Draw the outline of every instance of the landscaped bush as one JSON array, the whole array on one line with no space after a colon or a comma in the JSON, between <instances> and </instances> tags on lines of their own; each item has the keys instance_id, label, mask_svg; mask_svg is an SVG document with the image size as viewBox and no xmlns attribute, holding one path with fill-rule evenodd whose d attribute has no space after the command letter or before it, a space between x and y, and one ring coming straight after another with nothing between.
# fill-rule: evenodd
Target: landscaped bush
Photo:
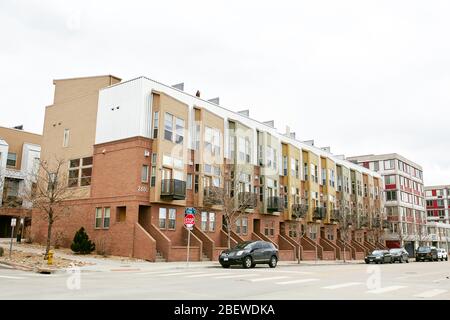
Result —
<instances>
[{"instance_id":1,"label":"landscaped bush","mask_svg":"<svg viewBox=\"0 0 450 320\"><path fill-rule=\"evenodd\" d=\"M76 233L73 240L71 247L72 251L76 253L85 254L89 254L93 251L95 250L95 244L91 241L90 241L88 236L83 227L81 227Z\"/></svg>"}]
</instances>

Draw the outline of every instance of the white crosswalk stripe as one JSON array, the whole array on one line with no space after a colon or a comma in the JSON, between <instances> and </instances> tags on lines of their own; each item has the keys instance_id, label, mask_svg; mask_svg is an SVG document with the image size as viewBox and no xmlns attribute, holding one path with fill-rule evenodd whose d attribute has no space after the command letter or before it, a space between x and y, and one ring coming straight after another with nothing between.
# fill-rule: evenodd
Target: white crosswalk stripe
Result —
<instances>
[{"instance_id":1,"label":"white crosswalk stripe","mask_svg":"<svg viewBox=\"0 0 450 320\"><path fill-rule=\"evenodd\" d=\"M26 279L23 277L7 276L4 276L0 275L0 278L11 279L15 279L17 280L22 279Z\"/></svg>"},{"instance_id":2,"label":"white crosswalk stripe","mask_svg":"<svg viewBox=\"0 0 450 320\"><path fill-rule=\"evenodd\" d=\"M176 276L189 275L198 274L202 272L170 272L172 273L164 274L159 274L155 276L163 277Z\"/></svg>"},{"instance_id":3,"label":"white crosswalk stripe","mask_svg":"<svg viewBox=\"0 0 450 320\"><path fill-rule=\"evenodd\" d=\"M322 289L337 289L349 287L360 285L364 284L360 282L348 282L350 283L345 283L334 285L322 287Z\"/></svg>"},{"instance_id":4,"label":"white crosswalk stripe","mask_svg":"<svg viewBox=\"0 0 450 320\"><path fill-rule=\"evenodd\" d=\"M246 277L259 276L261 275L253 274L236 274L238 275L233 275L223 276L213 277L216 279L229 279L233 278Z\"/></svg>"},{"instance_id":5,"label":"white crosswalk stripe","mask_svg":"<svg viewBox=\"0 0 450 320\"><path fill-rule=\"evenodd\" d=\"M258 282L274 280L289 278L288 276L279 276L275 277L260 278L254 279L249 279L249 281L254 282Z\"/></svg>"},{"instance_id":6,"label":"white crosswalk stripe","mask_svg":"<svg viewBox=\"0 0 450 320\"><path fill-rule=\"evenodd\" d=\"M404 286L387 286L389 287L385 287L377 289L367 291L367 293L378 294L394 291L404 288L406 287Z\"/></svg>"},{"instance_id":7,"label":"white crosswalk stripe","mask_svg":"<svg viewBox=\"0 0 450 320\"><path fill-rule=\"evenodd\" d=\"M165 270L167 271L161 271L145 272L140 272L135 274L142 275L150 275L167 274L171 273L175 274L180 272L178 271L169 271Z\"/></svg>"},{"instance_id":8,"label":"white crosswalk stripe","mask_svg":"<svg viewBox=\"0 0 450 320\"><path fill-rule=\"evenodd\" d=\"M299 280L295 280L280 282L276 282L276 284L281 285L296 284L300 283L304 283L318 281L321 279L297 279Z\"/></svg>"},{"instance_id":9,"label":"white crosswalk stripe","mask_svg":"<svg viewBox=\"0 0 450 320\"><path fill-rule=\"evenodd\" d=\"M226 275L230 273L201 273L203 274L190 275L186 277L189 278L197 278L201 277L216 276Z\"/></svg>"},{"instance_id":10,"label":"white crosswalk stripe","mask_svg":"<svg viewBox=\"0 0 450 320\"><path fill-rule=\"evenodd\" d=\"M434 289L430 290L414 295L414 297L427 298L435 297L436 296L447 292L447 290L441 289Z\"/></svg>"}]
</instances>

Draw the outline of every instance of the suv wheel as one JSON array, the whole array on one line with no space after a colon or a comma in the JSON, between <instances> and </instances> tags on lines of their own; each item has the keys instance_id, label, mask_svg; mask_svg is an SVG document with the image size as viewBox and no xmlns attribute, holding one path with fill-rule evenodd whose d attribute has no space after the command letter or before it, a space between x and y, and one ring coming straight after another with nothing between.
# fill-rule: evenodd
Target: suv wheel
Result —
<instances>
[{"instance_id":1,"label":"suv wheel","mask_svg":"<svg viewBox=\"0 0 450 320\"><path fill-rule=\"evenodd\" d=\"M269 265L271 268L275 268L277 264L277 260L276 256L272 256L270 260Z\"/></svg>"},{"instance_id":2,"label":"suv wheel","mask_svg":"<svg viewBox=\"0 0 450 320\"><path fill-rule=\"evenodd\" d=\"M227 264L222 264L222 267L224 268L228 268L231 266Z\"/></svg>"},{"instance_id":3,"label":"suv wheel","mask_svg":"<svg viewBox=\"0 0 450 320\"><path fill-rule=\"evenodd\" d=\"M252 263L251 266L251 268L255 268L256 264L257 263Z\"/></svg>"},{"instance_id":4,"label":"suv wheel","mask_svg":"<svg viewBox=\"0 0 450 320\"><path fill-rule=\"evenodd\" d=\"M253 264L252 259L250 256L248 256L244 258L243 263L243 267L246 268L250 268L252 265Z\"/></svg>"}]
</instances>

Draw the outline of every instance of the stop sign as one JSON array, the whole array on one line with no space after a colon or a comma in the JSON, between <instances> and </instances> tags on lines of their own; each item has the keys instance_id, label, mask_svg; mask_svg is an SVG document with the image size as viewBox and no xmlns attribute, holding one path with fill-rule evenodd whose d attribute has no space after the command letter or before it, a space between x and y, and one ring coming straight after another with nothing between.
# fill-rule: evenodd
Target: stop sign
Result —
<instances>
[{"instance_id":1,"label":"stop sign","mask_svg":"<svg viewBox=\"0 0 450 320\"><path fill-rule=\"evenodd\" d=\"M184 219L184 223L187 228L192 228L194 226L195 222L195 216L192 214L189 214L185 215Z\"/></svg>"}]
</instances>

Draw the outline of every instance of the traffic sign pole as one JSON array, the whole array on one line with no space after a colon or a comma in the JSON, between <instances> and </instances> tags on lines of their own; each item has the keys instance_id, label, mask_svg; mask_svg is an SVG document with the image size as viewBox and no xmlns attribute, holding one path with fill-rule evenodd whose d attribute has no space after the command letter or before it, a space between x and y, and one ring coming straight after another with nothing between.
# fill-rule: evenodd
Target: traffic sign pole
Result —
<instances>
[{"instance_id":1,"label":"traffic sign pole","mask_svg":"<svg viewBox=\"0 0 450 320\"><path fill-rule=\"evenodd\" d=\"M187 251L187 269L189 266L189 262L190 246L190 237L191 231L189 227L188 229L188 236Z\"/></svg>"},{"instance_id":2,"label":"traffic sign pole","mask_svg":"<svg viewBox=\"0 0 450 320\"><path fill-rule=\"evenodd\" d=\"M13 242L13 238L14 230L16 223L16 218L12 218L11 221L11 237L10 244L9 257L11 260L11 255Z\"/></svg>"}]
</instances>

